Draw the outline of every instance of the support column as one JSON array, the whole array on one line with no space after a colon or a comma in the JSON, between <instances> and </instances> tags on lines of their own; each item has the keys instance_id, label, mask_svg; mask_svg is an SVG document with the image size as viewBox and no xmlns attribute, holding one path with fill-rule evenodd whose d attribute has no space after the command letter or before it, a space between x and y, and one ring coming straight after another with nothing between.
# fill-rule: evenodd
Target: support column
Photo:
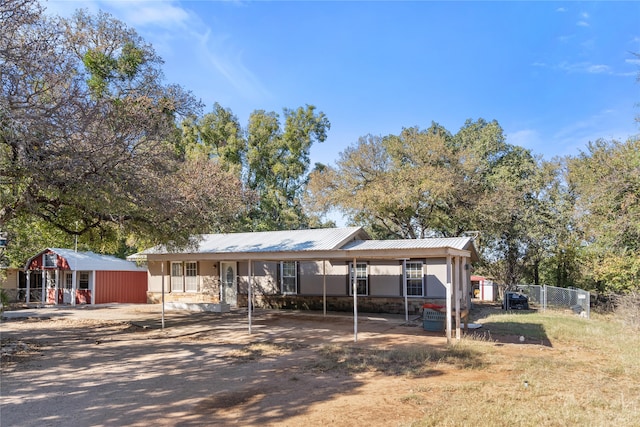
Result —
<instances>
[{"instance_id":1,"label":"support column","mask_svg":"<svg viewBox=\"0 0 640 427\"><path fill-rule=\"evenodd\" d=\"M46 275L46 271L44 269L41 271L42 283L42 304L46 304L47 302L47 297L46 293L47 285Z\"/></svg>"},{"instance_id":2,"label":"support column","mask_svg":"<svg viewBox=\"0 0 640 427\"><path fill-rule=\"evenodd\" d=\"M455 317L456 339L459 342L461 338L460 319L461 312L460 299L461 301L460 288L461 288L460 283L461 278L460 275L460 257L454 257L454 288L455 310Z\"/></svg>"},{"instance_id":3,"label":"support column","mask_svg":"<svg viewBox=\"0 0 640 427\"><path fill-rule=\"evenodd\" d=\"M76 270L72 270L72 281L71 300L71 304L75 306L76 304L77 284L77 274Z\"/></svg>"},{"instance_id":4,"label":"support column","mask_svg":"<svg viewBox=\"0 0 640 427\"><path fill-rule=\"evenodd\" d=\"M455 291L454 293L455 297L456 309L456 339L458 342L462 338L460 330L460 303L462 299L462 295L460 295L461 288L460 265L460 257L455 257L454 261L455 267L455 278L454 287Z\"/></svg>"},{"instance_id":5,"label":"support column","mask_svg":"<svg viewBox=\"0 0 640 427\"><path fill-rule=\"evenodd\" d=\"M452 323L451 319L452 315L452 273L451 256L447 256L446 261L446 274L447 278L446 283L446 331L447 341L450 345L452 337Z\"/></svg>"},{"instance_id":6,"label":"support column","mask_svg":"<svg viewBox=\"0 0 640 427\"><path fill-rule=\"evenodd\" d=\"M91 304L94 305L96 304L96 272L94 269L91 273L91 287L90 285L91 291Z\"/></svg>"},{"instance_id":7,"label":"support column","mask_svg":"<svg viewBox=\"0 0 640 427\"><path fill-rule=\"evenodd\" d=\"M405 321L408 326L409 321L408 314L408 299L406 269L406 259L403 259L402 262L403 285L404 302L405 314Z\"/></svg>"},{"instance_id":8,"label":"support column","mask_svg":"<svg viewBox=\"0 0 640 427\"><path fill-rule=\"evenodd\" d=\"M323 260L323 316L326 317L327 308L326 293L326 260Z\"/></svg>"},{"instance_id":9,"label":"support column","mask_svg":"<svg viewBox=\"0 0 640 427\"><path fill-rule=\"evenodd\" d=\"M250 335L252 332L252 262L250 259L248 262L248 331Z\"/></svg>"},{"instance_id":10,"label":"support column","mask_svg":"<svg viewBox=\"0 0 640 427\"><path fill-rule=\"evenodd\" d=\"M165 262L163 259L161 262L161 329L164 330L165 326L165 279L164 268Z\"/></svg>"},{"instance_id":11,"label":"support column","mask_svg":"<svg viewBox=\"0 0 640 427\"><path fill-rule=\"evenodd\" d=\"M357 261L355 257L353 259L352 271L353 277L353 281L352 288L353 286L352 294L353 292L354 316L354 342L357 342L358 322L357 296Z\"/></svg>"},{"instance_id":12,"label":"support column","mask_svg":"<svg viewBox=\"0 0 640 427\"><path fill-rule=\"evenodd\" d=\"M469 266L467 258L461 257L460 271L461 277L462 292L464 304L463 305L467 312L467 316L465 317L464 326L465 332L469 331L468 330L469 315L470 313L472 301L471 300L469 281L470 281L469 274L468 266Z\"/></svg>"},{"instance_id":13,"label":"support column","mask_svg":"<svg viewBox=\"0 0 640 427\"><path fill-rule=\"evenodd\" d=\"M54 272L54 295L55 295L54 300L54 304L58 306L59 296L59 290L60 292L59 280L60 272L57 268Z\"/></svg>"},{"instance_id":14,"label":"support column","mask_svg":"<svg viewBox=\"0 0 640 427\"><path fill-rule=\"evenodd\" d=\"M30 278L31 274L30 270L26 269L25 268L26 280L26 300L25 300L27 304L30 303Z\"/></svg>"}]
</instances>

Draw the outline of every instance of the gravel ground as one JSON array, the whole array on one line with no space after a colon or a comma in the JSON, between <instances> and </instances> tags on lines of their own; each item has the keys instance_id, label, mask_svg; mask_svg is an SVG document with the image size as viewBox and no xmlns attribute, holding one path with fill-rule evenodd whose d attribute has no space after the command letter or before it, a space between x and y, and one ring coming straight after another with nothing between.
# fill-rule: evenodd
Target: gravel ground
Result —
<instances>
[{"instance_id":1,"label":"gravel ground","mask_svg":"<svg viewBox=\"0 0 640 427\"><path fill-rule=\"evenodd\" d=\"M4 313L0 329L2 340L2 372L0 422L1 426L100 426L301 425L398 425L421 416L417 409L389 396L406 393L411 386L405 378L382 376L366 372L361 374L325 371L319 367L318 356L324 347L354 344L353 319L349 312L322 317L322 313L259 311L254 312L250 334L246 309L226 313L196 313L172 311L165 312L165 330L161 329L161 307L157 305L106 305L95 307L57 307L22 310ZM405 324L404 316L362 314L359 318L357 347L375 349L420 345L444 347L447 340L440 334L427 333L416 323Z\"/></svg>"}]
</instances>

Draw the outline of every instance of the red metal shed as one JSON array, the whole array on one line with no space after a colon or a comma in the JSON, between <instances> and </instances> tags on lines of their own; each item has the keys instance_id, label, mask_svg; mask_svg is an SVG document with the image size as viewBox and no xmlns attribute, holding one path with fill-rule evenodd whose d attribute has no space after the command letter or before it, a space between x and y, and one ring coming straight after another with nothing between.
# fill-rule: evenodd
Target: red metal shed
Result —
<instances>
[{"instance_id":1,"label":"red metal shed","mask_svg":"<svg viewBox=\"0 0 640 427\"><path fill-rule=\"evenodd\" d=\"M27 274L27 291L25 295L29 295L30 279L33 273L41 275L42 279L42 301L49 304L72 304L133 303L147 303L147 272L145 268L139 267L135 263L111 256L98 254L91 252L76 252L70 249L48 248L29 259L25 267Z\"/></svg>"}]
</instances>

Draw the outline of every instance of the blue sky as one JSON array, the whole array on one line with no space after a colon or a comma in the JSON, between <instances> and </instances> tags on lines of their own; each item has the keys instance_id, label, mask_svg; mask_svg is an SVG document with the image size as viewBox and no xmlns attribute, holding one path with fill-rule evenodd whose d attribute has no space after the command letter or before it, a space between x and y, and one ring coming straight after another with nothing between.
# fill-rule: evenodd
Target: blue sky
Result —
<instances>
[{"instance_id":1,"label":"blue sky","mask_svg":"<svg viewBox=\"0 0 640 427\"><path fill-rule=\"evenodd\" d=\"M426 129L434 120L455 134L467 118L496 120L502 125L509 143L521 145L548 159L559 155L576 154L597 138L624 139L640 134L640 126L633 120L640 115L640 83L636 81L640 67L640 37L640 2L363 2L128 1L50 1L43 3L50 12L68 16L75 8L102 9L136 29L164 59L166 80L186 87L205 103L207 113L215 101L234 111L244 127L252 110L277 111L312 104L325 113L332 124L327 141L312 148L312 162L333 163L345 148L355 143L360 136L398 134L403 127L418 126Z\"/></svg>"}]
</instances>

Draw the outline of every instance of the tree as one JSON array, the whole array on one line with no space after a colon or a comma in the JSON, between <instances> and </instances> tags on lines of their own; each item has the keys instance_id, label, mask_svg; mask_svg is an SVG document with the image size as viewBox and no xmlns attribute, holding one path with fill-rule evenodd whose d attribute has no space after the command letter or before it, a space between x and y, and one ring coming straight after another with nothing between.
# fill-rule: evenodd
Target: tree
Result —
<instances>
[{"instance_id":1,"label":"tree","mask_svg":"<svg viewBox=\"0 0 640 427\"><path fill-rule=\"evenodd\" d=\"M540 219L537 214L543 191L551 176L544 178L539 161L527 149L507 144L498 122L474 121L468 120L457 134L452 134L435 122L425 131L418 128L406 128L398 135L364 137L340 154L335 166L318 166L311 175L308 198L316 211L321 213L332 207L338 207L351 216L353 222L364 226L376 237L414 238L459 236L468 231L478 231L481 239L477 243L485 258L490 261L484 267L492 276L509 285L517 283L523 275L525 266L534 255L536 246L544 245L543 230L538 237L532 233L539 228Z\"/></svg>"},{"instance_id":2,"label":"tree","mask_svg":"<svg viewBox=\"0 0 640 427\"><path fill-rule=\"evenodd\" d=\"M436 235L448 235L450 231L446 213L452 197L453 180L452 175L453 152L447 145L446 136L435 128L423 131L417 128L406 128L398 136L390 135L385 137L371 136L360 138L357 144L341 152L335 167L323 166L315 169L311 176L309 187L309 198L316 211L321 212L331 207L338 207L352 217L354 223L367 226L375 237L415 238Z\"/></svg>"},{"instance_id":3,"label":"tree","mask_svg":"<svg viewBox=\"0 0 640 427\"><path fill-rule=\"evenodd\" d=\"M16 219L31 223L42 221L72 235L94 234L124 238L131 233L150 242L186 241L191 234L224 227L225 222L235 218L244 207L244 195L240 182L217 165L200 163L180 155L179 133L175 123L182 118L197 113L200 107L191 94L178 86L162 84L161 60L150 46L132 30L106 13L93 16L79 10L72 19L44 18L34 2L12 0L2 3L2 20L15 16L26 17L0 34L0 74L3 82L0 103L0 202L0 228L8 228L7 223Z\"/></svg>"},{"instance_id":4,"label":"tree","mask_svg":"<svg viewBox=\"0 0 640 427\"><path fill-rule=\"evenodd\" d=\"M236 174L256 197L255 202L242 219L240 227L250 230L296 229L309 226L311 220L305 215L300 199L306 185L310 161L309 156L312 143L326 140L330 124L324 113L315 111L315 107L310 105L293 110L284 109L284 126L277 113L257 110L250 115L247 127L243 130L237 119L230 110L215 104L212 112L199 119L191 118L183 123L183 143L185 152L193 156L203 156L216 160L221 167Z\"/></svg>"},{"instance_id":5,"label":"tree","mask_svg":"<svg viewBox=\"0 0 640 427\"><path fill-rule=\"evenodd\" d=\"M485 196L479 200L478 208L483 240L482 250L487 262L484 267L501 282L508 286L520 283L524 276L526 265L532 261L536 263L542 255L540 251L546 246L546 239L549 234L548 224L544 216L545 210L540 208L545 204L542 198L548 177L543 176L539 161L527 150L521 147L510 146L492 166L487 176L488 187Z\"/></svg>"},{"instance_id":6,"label":"tree","mask_svg":"<svg viewBox=\"0 0 640 427\"><path fill-rule=\"evenodd\" d=\"M568 180L571 190L576 194L576 221L582 233L588 270L586 273L592 277L598 290L621 292L639 288L640 278L640 140L631 138L625 142L599 140L588 145L587 151L568 159Z\"/></svg>"}]
</instances>

